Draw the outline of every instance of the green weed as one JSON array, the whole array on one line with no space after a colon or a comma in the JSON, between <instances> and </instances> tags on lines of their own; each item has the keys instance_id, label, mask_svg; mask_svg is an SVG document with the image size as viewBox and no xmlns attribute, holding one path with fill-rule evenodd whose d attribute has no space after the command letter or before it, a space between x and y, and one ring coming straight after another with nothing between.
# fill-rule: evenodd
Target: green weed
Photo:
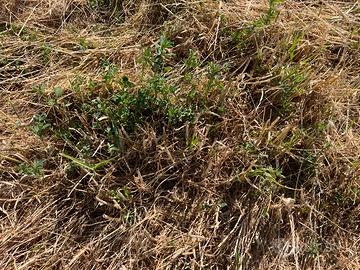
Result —
<instances>
[{"instance_id":1,"label":"green weed","mask_svg":"<svg viewBox=\"0 0 360 270\"><path fill-rule=\"evenodd\" d=\"M82 51L84 51L88 49L93 49L94 47L94 45L84 37L81 37L79 40L79 49Z\"/></svg>"},{"instance_id":2,"label":"green weed","mask_svg":"<svg viewBox=\"0 0 360 270\"><path fill-rule=\"evenodd\" d=\"M110 196L118 203L123 203L131 199L131 195L129 190L125 187L121 189L114 189L110 190Z\"/></svg>"},{"instance_id":3,"label":"green weed","mask_svg":"<svg viewBox=\"0 0 360 270\"><path fill-rule=\"evenodd\" d=\"M42 60L44 64L48 64L50 61L52 52L52 48L50 44L48 43L44 43L42 47L41 48L41 54Z\"/></svg>"},{"instance_id":4,"label":"green weed","mask_svg":"<svg viewBox=\"0 0 360 270\"><path fill-rule=\"evenodd\" d=\"M91 157L96 147L92 139L95 133L98 139L104 141L106 152L109 156L125 151L122 130L129 134L133 134L145 123L152 123L155 128L165 125L171 128L178 127L187 122L191 122L196 112L203 112L213 107L216 112L224 111L225 107L217 101L214 105L208 102L208 94L214 97L222 95L225 88L221 73L227 68L210 62L206 66L206 73L201 76L207 80L204 93L200 96L197 90L199 86L196 80L191 79L191 91L179 94L178 92L183 86L172 82L169 73L172 67L166 63L174 56L169 50L172 46L172 42L163 35L155 47L146 49L140 61L147 75L141 78L139 84L135 84L125 75L121 76L115 64L108 59L102 59L100 66L102 73L102 82L91 81L86 85L86 79L78 75L69 83L74 95L64 95L66 90L59 87L54 88L48 103L52 107L49 115L43 114L35 117L33 130L38 134L43 134L50 129L79 155L87 158ZM194 52L190 51L188 58L184 60L186 72L191 73L200 66L200 61ZM94 165L66 156L79 166L88 169L94 170ZM188 82L180 78L184 85L188 86ZM190 148L196 147L193 144Z\"/></svg>"},{"instance_id":5,"label":"green weed","mask_svg":"<svg viewBox=\"0 0 360 270\"><path fill-rule=\"evenodd\" d=\"M269 25L275 20L279 13L277 6L284 1L282 0L269 0L269 7L266 13L251 23L245 24L239 29L233 30L229 30L227 31L229 39L230 39L231 43L236 44L237 50L243 50L247 48L249 44L249 38L254 34L257 29L263 28Z\"/></svg>"},{"instance_id":6,"label":"green weed","mask_svg":"<svg viewBox=\"0 0 360 270\"><path fill-rule=\"evenodd\" d=\"M81 86L85 83L86 79L85 77L78 75L74 78L74 79L70 81L71 89L73 91L79 93L81 89ZM96 85L95 83L91 81L89 87L90 92L92 90L96 87ZM92 86L91 83L95 84L95 86L91 87Z\"/></svg>"},{"instance_id":7,"label":"green weed","mask_svg":"<svg viewBox=\"0 0 360 270\"><path fill-rule=\"evenodd\" d=\"M255 169L250 171L248 174L249 177L254 178L255 182L258 183L260 189L265 192L270 192L280 186L280 187L284 187L281 183L282 179L286 177L282 174L282 170L277 168L275 170L273 167L269 166L270 167L259 167Z\"/></svg>"},{"instance_id":8,"label":"green weed","mask_svg":"<svg viewBox=\"0 0 360 270\"><path fill-rule=\"evenodd\" d=\"M32 124L31 129L36 135L41 136L43 136L47 130L48 130L51 128L51 124L49 122L46 114L44 113L39 113L33 117L33 126Z\"/></svg>"},{"instance_id":9,"label":"green weed","mask_svg":"<svg viewBox=\"0 0 360 270\"><path fill-rule=\"evenodd\" d=\"M307 253L312 257L318 257L320 254L321 244L315 239L314 239L310 241L307 248Z\"/></svg>"},{"instance_id":10,"label":"green weed","mask_svg":"<svg viewBox=\"0 0 360 270\"><path fill-rule=\"evenodd\" d=\"M78 166L91 171L95 171L100 169L109 164L113 159L110 159L99 162L95 164L91 164L84 162L79 159L73 157L64 153L61 153L60 155L70 160L75 164Z\"/></svg>"},{"instance_id":11,"label":"green weed","mask_svg":"<svg viewBox=\"0 0 360 270\"><path fill-rule=\"evenodd\" d=\"M36 93L41 96L45 94L46 86L43 84L39 84L41 85L36 85L32 87L32 92Z\"/></svg>"},{"instance_id":12,"label":"green weed","mask_svg":"<svg viewBox=\"0 0 360 270\"><path fill-rule=\"evenodd\" d=\"M30 176L42 176L44 173L43 168L44 164L43 160L36 160L31 163L30 164L26 163L19 164L17 168L19 172L25 175Z\"/></svg>"},{"instance_id":13,"label":"green weed","mask_svg":"<svg viewBox=\"0 0 360 270\"><path fill-rule=\"evenodd\" d=\"M118 71L116 66L111 62L107 59L103 59L101 65L101 67L104 71L103 77L103 81L109 88L111 84L112 84L116 77Z\"/></svg>"},{"instance_id":14,"label":"green weed","mask_svg":"<svg viewBox=\"0 0 360 270\"><path fill-rule=\"evenodd\" d=\"M283 2L283 0L269 0L269 8L266 13L266 14L262 16L253 23L252 26L255 28L260 28L266 26L270 24L275 20L279 13L278 8L277 10L277 5Z\"/></svg>"}]
</instances>

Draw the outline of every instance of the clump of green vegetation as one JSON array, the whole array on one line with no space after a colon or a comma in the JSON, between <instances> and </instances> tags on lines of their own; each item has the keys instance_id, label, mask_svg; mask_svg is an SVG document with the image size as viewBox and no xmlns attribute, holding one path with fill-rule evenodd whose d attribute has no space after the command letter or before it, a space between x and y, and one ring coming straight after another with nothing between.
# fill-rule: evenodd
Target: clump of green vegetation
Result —
<instances>
[{"instance_id":1,"label":"clump of green vegetation","mask_svg":"<svg viewBox=\"0 0 360 270\"><path fill-rule=\"evenodd\" d=\"M31 163L22 163L17 166L18 170L21 174L29 176L43 176L44 172L44 168L43 170L44 165L44 161L42 160L35 160Z\"/></svg>"},{"instance_id":2,"label":"clump of green vegetation","mask_svg":"<svg viewBox=\"0 0 360 270\"><path fill-rule=\"evenodd\" d=\"M281 184L281 180L285 178L285 177L282 173L281 169L277 169L279 168L274 169L274 168L270 166L268 167L259 167L255 169L250 171L248 174L249 177L254 178L254 179L258 186L259 190L266 193L271 192L273 192L280 187L285 187Z\"/></svg>"},{"instance_id":3,"label":"clump of green vegetation","mask_svg":"<svg viewBox=\"0 0 360 270\"><path fill-rule=\"evenodd\" d=\"M51 60L52 48L50 44L48 43L44 43L42 47L41 48L41 56L44 64L49 64L50 60Z\"/></svg>"},{"instance_id":4,"label":"clump of green vegetation","mask_svg":"<svg viewBox=\"0 0 360 270\"><path fill-rule=\"evenodd\" d=\"M231 30L230 29L227 31L231 41L236 45L239 50L246 50L250 43L250 37L258 30L270 25L275 20L279 13L279 11L277 8L278 5L284 1L282 0L268 0L268 8L267 12L254 21L248 24L243 24L240 30L239 29Z\"/></svg>"},{"instance_id":5,"label":"clump of green vegetation","mask_svg":"<svg viewBox=\"0 0 360 270\"><path fill-rule=\"evenodd\" d=\"M281 77L279 81L279 85L281 89L280 101L281 103L281 110L283 113L287 113L291 111L296 104L291 102L299 95L304 94L305 90L301 86L306 80L304 73L299 70L296 66L284 67L281 72L280 70Z\"/></svg>"},{"instance_id":6,"label":"clump of green vegetation","mask_svg":"<svg viewBox=\"0 0 360 270\"><path fill-rule=\"evenodd\" d=\"M77 96L82 96L81 100L74 100L70 94L68 100L64 95L64 90L59 87L54 87L52 96L47 103L54 108L47 114L42 113L34 117L33 131L38 135L42 135L51 127L54 132L67 143L76 148L78 153L85 153L89 156L95 147L90 141L91 134L84 134L85 130L94 130L107 142L109 155L124 150L121 135L121 129L133 134L139 127L149 121L154 121L155 125L168 125L175 128L192 121L196 112L200 113L213 109L208 100L209 95L223 95L225 86L221 78L221 73L225 68L210 61L206 66L204 77L207 81L204 88L204 92L199 96L199 86L192 72L198 68L200 62L192 50L184 61L186 70L179 82L184 82L184 87L190 84L192 88L187 92L179 93L181 85L176 85L171 82L171 73L172 67L167 63L175 56L169 52L173 45L171 41L163 34L154 48L146 48L140 60L143 69L140 86L131 82L128 76L119 74L118 68L108 59L102 60L100 67L102 71L102 82L96 82L90 81L89 85L85 85L86 79L78 76L70 82L73 94ZM82 115L82 119L72 116L72 110L76 110ZM101 95L91 93L96 87L100 87ZM36 91L43 93L43 88L36 87ZM89 90L85 97L82 93ZM215 106L214 111L220 111Z\"/></svg>"},{"instance_id":7,"label":"clump of green vegetation","mask_svg":"<svg viewBox=\"0 0 360 270\"><path fill-rule=\"evenodd\" d=\"M32 125L31 130L36 134L40 136L44 135L44 134L51 126L51 125L48 120L47 115L44 113L39 113L34 116L33 119L34 124Z\"/></svg>"}]
</instances>

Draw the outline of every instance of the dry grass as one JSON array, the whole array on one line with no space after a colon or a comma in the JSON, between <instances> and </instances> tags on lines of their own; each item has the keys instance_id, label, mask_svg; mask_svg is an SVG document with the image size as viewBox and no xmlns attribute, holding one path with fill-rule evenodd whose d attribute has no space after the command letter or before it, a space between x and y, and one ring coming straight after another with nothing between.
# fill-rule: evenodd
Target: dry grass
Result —
<instances>
[{"instance_id":1,"label":"dry grass","mask_svg":"<svg viewBox=\"0 0 360 270\"><path fill-rule=\"evenodd\" d=\"M284 1L246 0L215 1L161 0L99 1L73 0L51 1L46 0L0 1L0 269L360 269L360 161L360 49L360 1ZM144 55L145 48L150 48L148 61ZM193 65L188 64L192 54Z\"/></svg>"}]
</instances>

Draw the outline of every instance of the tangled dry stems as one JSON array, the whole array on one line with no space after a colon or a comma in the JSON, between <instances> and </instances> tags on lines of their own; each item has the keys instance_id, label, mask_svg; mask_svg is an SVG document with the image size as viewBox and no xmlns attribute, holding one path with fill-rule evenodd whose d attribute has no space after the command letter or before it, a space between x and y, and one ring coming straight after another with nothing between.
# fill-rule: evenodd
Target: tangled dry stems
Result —
<instances>
[{"instance_id":1,"label":"tangled dry stems","mask_svg":"<svg viewBox=\"0 0 360 270\"><path fill-rule=\"evenodd\" d=\"M0 142L0 219L0 269L356 269L360 267L359 214L360 185L359 178L359 112L360 60L359 43L360 7L358 1L277 1L271 16L268 1L104 1L94 8L90 5L101 1L64 0L60 1L13 1L0 3ZM108 138L103 130L94 127L94 117L86 114L82 107L98 97L110 108L114 105L107 95L120 92L119 80L125 75L134 86L129 95L133 98L146 88L147 82L157 75L153 68L140 66L145 47L155 48L164 32L173 45L165 51L172 55L161 60L172 69L165 71L166 85L176 85L176 92L170 99L163 93L164 106L148 100L149 109L133 115L145 119L132 127L119 121L118 131L122 149L108 152L106 147L115 136ZM186 104L192 86L197 91L189 106L194 110L193 118L173 122L168 119L170 110ZM39 136L33 133L39 113L45 113L53 129ZM188 84L184 74L191 49L200 61L191 73L196 77ZM83 137L90 138L90 154L84 154L77 143ZM104 72L111 70L113 64L117 69L115 76L104 83ZM43 172L36 176L35 160L43 160ZM207 73L212 63L221 69L212 77ZM99 164L105 160L107 165L92 170L90 164ZM62 90L58 97L54 102L54 88ZM100 124L106 123L111 114L104 114ZM46 86L41 94L33 90L42 85ZM82 79L75 91L73 80ZM111 63L103 69L104 58ZM81 127L71 126L72 122L81 123ZM208 89L209 81L215 85Z\"/></svg>"}]
</instances>

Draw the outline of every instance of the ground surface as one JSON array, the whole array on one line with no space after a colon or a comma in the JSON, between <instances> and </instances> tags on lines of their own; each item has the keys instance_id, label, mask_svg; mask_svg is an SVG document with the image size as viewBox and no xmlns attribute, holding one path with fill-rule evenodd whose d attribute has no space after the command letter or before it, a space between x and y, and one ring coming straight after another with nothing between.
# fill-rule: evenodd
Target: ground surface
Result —
<instances>
[{"instance_id":1,"label":"ground surface","mask_svg":"<svg viewBox=\"0 0 360 270\"><path fill-rule=\"evenodd\" d=\"M360 269L360 132L360 35L360 1L232 0L225 1L151 0L90 0L12 0L0 2L0 269Z\"/></svg>"}]
</instances>

